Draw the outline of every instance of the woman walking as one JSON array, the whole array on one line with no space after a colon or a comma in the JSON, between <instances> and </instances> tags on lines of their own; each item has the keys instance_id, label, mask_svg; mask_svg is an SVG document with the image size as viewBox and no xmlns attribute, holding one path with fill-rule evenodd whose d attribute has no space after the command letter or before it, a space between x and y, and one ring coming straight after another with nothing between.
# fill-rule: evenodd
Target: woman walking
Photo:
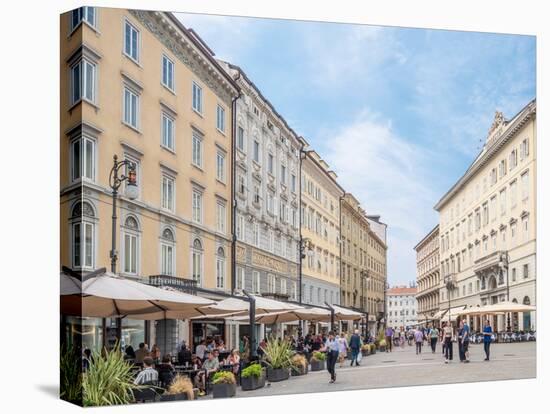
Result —
<instances>
[{"instance_id":1,"label":"woman walking","mask_svg":"<svg viewBox=\"0 0 550 414\"><path fill-rule=\"evenodd\" d=\"M348 349L347 341L345 333L341 333L337 338L338 343L339 347L339 352L338 359L341 369L343 366L344 362L347 355Z\"/></svg>"},{"instance_id":2,"label":"woman walking","mask_svg":"<svg viewBox=\"0 0 550 414\"><path fill-rule=\"evenodd\" d=\"M325 345L321 349L321 351L325 351L327 355L327 369L331 376L329 383L334 383L336 380L336 375L335 368L338 357L339 351L339 343L336 339L333 332L330 331L327 339Z\"/></svg>"}]
</instances>

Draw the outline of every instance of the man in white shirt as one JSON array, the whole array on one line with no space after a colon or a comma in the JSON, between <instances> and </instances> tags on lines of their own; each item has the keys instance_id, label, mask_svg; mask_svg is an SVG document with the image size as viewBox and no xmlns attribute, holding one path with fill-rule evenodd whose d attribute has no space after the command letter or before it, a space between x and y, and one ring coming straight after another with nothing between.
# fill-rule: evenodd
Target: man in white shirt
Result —
<instances>
[{"instance_id":1,"label":"man in white shirt","mask_svg":"<svg viewBox=\"0 0 550 414\"><path fill-rule=\"evenodd\" d=\"M199 345L197 345L195 352L198 358L200 358L202 362L204 359L204 355L207 349L205 340L202 340Z\"/></svg>"},{"instance_id":2,"label":"man in white shirt","mask_svg":"<svg viewBox=\"0 0 550 414\"><path fill-rule=\"evenodd\" d=\"M334 333L331 330L328 335L328 338L324 346L320 351L326 351L327 355L327 369L331 375L331 379L328 383L334 383L336 379L335 366L338 358L339 350L339 343L335 337Z\"/></svg>"}]
</instances>

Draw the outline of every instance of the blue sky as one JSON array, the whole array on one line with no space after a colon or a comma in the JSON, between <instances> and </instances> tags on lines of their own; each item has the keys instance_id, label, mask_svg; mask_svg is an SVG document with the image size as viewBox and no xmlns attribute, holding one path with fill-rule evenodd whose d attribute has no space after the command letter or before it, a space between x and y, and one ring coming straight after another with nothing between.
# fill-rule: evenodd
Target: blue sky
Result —
<instances>
[{"instance_id":1,"label":"blue sky","mask_svg":"<svg viewBox=\"0 0 550 414\"><path fill-rule=\"evenodd\" d=\"M296 132L304 136L337 173L344 188L355 195L369 214L380 214L388 226L388 277L391 284L406 284L416 278L414 245L438 223L438 215L432 208L439 199L462 174L479 151L497 109L509 119L535 96L536 37L526 36L297 21L183 14L176 14L185 26L194 28L220 58L239 65L256 84Z\"/></svg>"}]
</instances>

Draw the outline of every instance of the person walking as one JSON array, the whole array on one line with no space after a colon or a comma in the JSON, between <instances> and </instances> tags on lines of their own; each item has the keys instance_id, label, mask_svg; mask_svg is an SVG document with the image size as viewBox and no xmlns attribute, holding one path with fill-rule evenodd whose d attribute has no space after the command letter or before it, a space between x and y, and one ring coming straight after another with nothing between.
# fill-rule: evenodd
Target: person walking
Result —
<instances>
[{"instance_id":1,"label":"person walking","mask_svg":"<svg viewBox=\"0 0 550 414\"><path fill-rule=\"evenodd\" d=\"M337 339L339 346L339 353L338 358L340 366L342 369L347 354L348 348L347 340L346 337L345 333L341 333L338 337L337 335Z\"/></svg>"},{"instance_id":2,"label":"person walking","mask_svg":"<svg viewBox=\"0 0 550 414\"><path fill-rule=\"evenodd\" d=\"M435 325L432 325L429 331L430 345L431 345L432 353L433 355L436 351L436 347L439 336L439 332Z\"/></svg>"},{"instance_id":3,"label":"person walking","mask_svg":"<svg viewBox=\"0 0 550 414\"><path fill-rule=\"evenodd\" d=\"M320 350L326 352L327 358L327 369L330 374L331 378L329 383L334 383L336 380L336 374L335 369L336 363L338 359L339 349L339 342L335 337L334 332L330 331L327 339L324 345Z\"/></svg>"},{"instance_id":4,"label":"person walking","mask_svg":"<svg viewBox=\"0 0 550 414\"><path fill-rule=\"evenodd\" d=\"M486 357L483 361L489 361L490 353L491 338L493 333L493 331L489 320L486 320L483 329L483 336L484 350Z\"/></svg>"},{"instance_id":5,"label":"person walking","mask_svg":"<svg viewBox=\"0 0 550 414\"><path fill-rule=\"evenodd\" d=\"M469 350L470 328L468 324L466 319L463 319L462 324L462 350L464 359L463 363L468 363L470 362L469 357Z\"/></svg>"},{"instance_id":6,"label":"person walking","mask_svg":"<svg viewBox=\"0 0 550 414\"><path fill-rule=\"evenodd\" d=\"M422 347L424 338L424 333L422 329L423 328L417 328L414 334L416 346L416 353L417 355L421 354Z\"/></svg>"},{"instance_id":7,"label":"person walking","mask_svg":"<svg viewBox=\"0 0 550 414\"><path fill-rule=\"evenodd\" d=\"M393 328L390 326L388 326L385 331L386 347L386 352L392 352L392 351L393 348L392 343L394 332Z\"/></svg>"},{"instance_id":8,"label":"person walking","mask_svg":"<svg viewBox=\"0 0 550 414\"><path fill-rule=\"evenodd\" d=\"M349 347L351 350L352 354L352 358L350 366L354 366L353 365L355 361L356 366L360 365L358 361L357 360L358 355L360 351L361 343L361 341L357 328L351 336L349 342Z\"/></svg>"},{"instance_id":9,"label":"person walking","mask_svg":"<svg viewBox=\"0 0 550 414\"><path fill-rule=\"evenodd\" d=\"M464 329L463 322L464 321L460 320L457 334L458 334L457 338L457 342L459 354L459 358L460 362L464 362L465 361L465 357L463 345L463 335Z\"/></svg>"},{"instance_id":10,"label":"person walking","mask_svg":"<svg viewBox=\"0 0 550 414\"><path fill-rule=\"evenodd\" d=\"M445 322L443 328L443 334L445 353L445 363L447 363L453 359L453 347L452 343L453 335L453 330L451 325L450 322Z\"/></svg>"}]
</instances>

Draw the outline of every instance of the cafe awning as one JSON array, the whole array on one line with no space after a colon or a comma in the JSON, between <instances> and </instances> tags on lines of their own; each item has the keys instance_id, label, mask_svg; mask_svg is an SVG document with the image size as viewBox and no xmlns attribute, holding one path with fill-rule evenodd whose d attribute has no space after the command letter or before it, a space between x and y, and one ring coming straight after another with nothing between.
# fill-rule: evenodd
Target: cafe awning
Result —
<instances>
[{"instance_id":1,"label":"cafe awning","mask_svg":"<svg viewBox=\"0 0 550 414\"><path fill-rule=\"evenodd\" d=\"M249 314L250 308L250 304L246 297L240 298L234 297L230 297L214 304L207 306L202 309L206 316L214 315L219 317L222 315L228 318L232 316L244 316ZM282 312L303 309L302 307L288 302L285 302L254 295L255 303L255 311L257 315L278 312Z\"/></svg>"},{"instance_id":2,"label":"cafe awning","mask_svg":"<svg viewBox=\"0 0 550 414\"><path fill-rule=\"evenodd\" d=\"M60 276L60 290L61 314L88 317L121 317L125 316L135 319L182 319L205 314L204 307L216 303L204 298L176 291L159 288L120 277L101 269L89 275L82 276L69 270L62 272ZM221 307L217 311L222 312Z\"/></svg>"},{"instance_id":3,"label":"cafe awning","mask_svg":"<svg viewBox=\"0 0 550 414\"><path fill-rule=\"evenodd\" d=\"M335 316L335 320L341 320L339 321L346 320L350 321L354 320L358 320L362 319L365 315L361 313L347 308L341 307L337 305L331 305L334 310Z\"/></svg>"},{"instance_id":4,"label":"cafe awning","mask_svg":"<svg viewBox=\"0 0 550 414\"><path fill-rule=\"evenodd\" d=\"M525 305L507 301L503 301L496 304L489 305L483 306L478 306L466 309L461 312L461 315L488 315L503 314L509 312L527 312L536 311L536 307L529 305Z\"/></svg>"}]
</instances>

